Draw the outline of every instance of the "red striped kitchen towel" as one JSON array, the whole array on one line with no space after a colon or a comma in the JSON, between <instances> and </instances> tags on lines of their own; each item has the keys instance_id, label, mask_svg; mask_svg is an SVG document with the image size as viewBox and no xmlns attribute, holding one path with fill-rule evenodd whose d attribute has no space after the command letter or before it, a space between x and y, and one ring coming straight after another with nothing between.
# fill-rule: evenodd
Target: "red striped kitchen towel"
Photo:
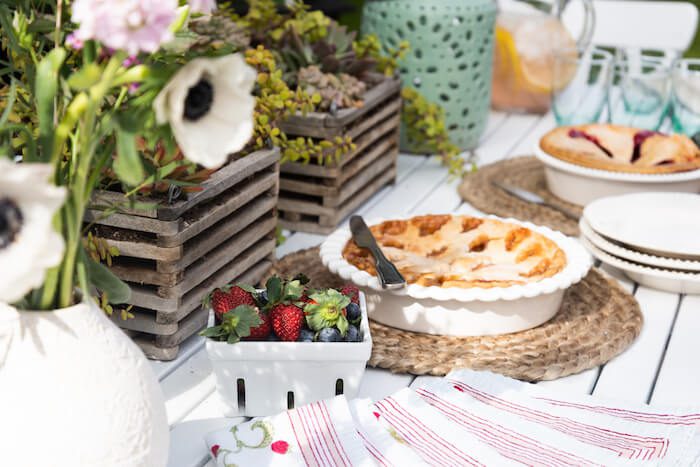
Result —
<instances>
[{"instance_id":1,"label":"red striped kitchen towel","mask_svg":"<svg viewBox=\"0 0 700 467\"><path fill-rule=\"evenodd\" d=\"M492 422L497 421L514 430L570 453L579 455L593 463L608 465L615 463L628 463L652 465L700 465L700 412L656 409L645 405L638 406L608 402L589 396L574 396L558 394L533 385L491 373L466 370L459 370L451 373L442 380L431 380L414 388L423 399L442 410L444 414L453 419L467 415L479 415ZM538 463L544 464L545 457L540 457ZM551 465L563 465L553 461Z\"/></svg>"},{"instance_id":2,"label":"red striped kitchen towel","mask_svg":"<svg viewBox=\"0 0 700 467\"><path fill-rule=\"evenodd\" d=\"M224 467L229 465L244 466L281 466L304 465L315 467L330 467L371 466L375 465L361 441L344 395L332 399L316 402L275 416L260 418L236 425L227 430L221 430L208 434L204 439L216 466Z\"/></svg>"}]
</instances>

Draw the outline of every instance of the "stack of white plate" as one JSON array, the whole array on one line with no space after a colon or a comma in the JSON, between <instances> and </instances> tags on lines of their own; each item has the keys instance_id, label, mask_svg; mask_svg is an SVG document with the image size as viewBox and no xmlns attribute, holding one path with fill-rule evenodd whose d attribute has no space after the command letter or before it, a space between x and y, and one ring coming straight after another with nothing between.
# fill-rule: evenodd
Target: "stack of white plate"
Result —
<instances>
[{"instance_id":1,"label":"stack of white plate","mask_svg":"<svg viewBox=\"0 0 700 467\"><path fill-rule=\"evenodd\" d=\"M700 194L649 192L607 197L594 201L585 208L580 222L581 240L596 258L622 271L633 280L643 285L672 292L700 294Z\"/></svg>"}]
</instances>

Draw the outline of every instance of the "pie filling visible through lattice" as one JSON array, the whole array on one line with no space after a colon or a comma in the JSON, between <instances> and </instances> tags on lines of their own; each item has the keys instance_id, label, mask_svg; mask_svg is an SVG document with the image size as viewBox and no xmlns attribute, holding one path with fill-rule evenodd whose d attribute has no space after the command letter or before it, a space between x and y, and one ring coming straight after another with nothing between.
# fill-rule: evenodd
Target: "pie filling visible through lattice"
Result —
<instances>
[{"instance_id":1,"label":"pie filling visible through lattice","mask_svg":"<svg viewBox=\"0 0 700 467\"><path fill-rule=\"evenodd\" d=\"M586 167L605 170L622 172L655 174L681 172L700 168L700 150L691 139L683 135L675 134L668 135L657 132L609 124L591 124L572 127L559 127L545 134L540 141L540 146L547 154L565 161Z\"/></svg>"},{"instance_id":2,"label":"pie filling visible through lattice","mask_svg":"<svg viewBox=\"0 0 700 467\"><path fill-rule=\"evenodd\" d=\"M522 226L494 219L485 219L467 216L437 215L426 215L404 220L391 220L369 227L384 253L398 268L409 284L417 284L422 286L457 287L463 288L476 287L484 288L501 287L531 283L555 275L566 266L567 260L564 252L556 243L545 236ZM376 275L374 260L368 250L359 247L351 240L344 246L343 255L346 261L360 269Z\"/></svg>"}]
</instances>

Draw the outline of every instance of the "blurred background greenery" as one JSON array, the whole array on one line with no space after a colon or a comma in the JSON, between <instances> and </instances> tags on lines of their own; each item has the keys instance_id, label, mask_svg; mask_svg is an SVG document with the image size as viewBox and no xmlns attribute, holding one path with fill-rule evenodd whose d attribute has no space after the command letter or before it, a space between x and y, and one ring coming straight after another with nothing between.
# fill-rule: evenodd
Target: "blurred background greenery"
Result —
<instances>
[{"instance_id":1,"label":"blurred background greenery","mask_svg":"<svg viewBox=\"0 0 700 467\"><path fill-rule=\"evenodd\" d=\"M307 0L308 5L309 3L312 7L322 9L332 16L338 19L343 24L345 24L354 29L359 29L362 6L365 0ZM700 57L700 31L698 31L692 45L685 55L689 57ZM681 0L692 2L700 11L700 0ZM680 0L662 0L665 1L682 1ZM425 0L413 0L416 1L427 1Z\"/></svg>"}]
</instances>

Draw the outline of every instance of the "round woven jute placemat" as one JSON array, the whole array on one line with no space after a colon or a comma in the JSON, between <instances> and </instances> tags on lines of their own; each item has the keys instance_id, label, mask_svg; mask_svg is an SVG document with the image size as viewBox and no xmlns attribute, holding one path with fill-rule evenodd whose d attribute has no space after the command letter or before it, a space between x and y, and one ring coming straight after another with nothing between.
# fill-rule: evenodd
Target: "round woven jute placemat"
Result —
<instances>
[{"instance_id":1,"label":"round woven jute placemat","mask_svg":"<svg viewBox=\"0 0 700 467\"><path fill-rule=\"evenodd\" d=\"M560 311L553 319L534 329L506 335L463 338L408 332L370 321L374 349L368 365L402 373L443 376L453 369L466 367L478 370L488 370L526 381L550 380L576 373L605 363L626 349L641 331L642 316L637 302L633 297L596 270L592 270L583 281L568 290ZM302 272L310 278L312 287L339 287L346 282L326 269L320 261L317 247L287 255L275 264L270 274L290 277Z\"/></svg>"},{"instance_id":2,"label":"round woven jute placemat","mask_svg":"<svg viewBox=\"0 0 700 467\"><path fill-rule=\"evenodd\" d=\"M562 200L551 193L548 189L546 183L543 164L533 157L518 157L480 167L476 172L466 175L458 188L461 198L481 211L503 217L509 217L542 225L558 230L568 235L577 236L579 233L577 221L571 219L555 209L523 201L507 193L493 183L494 181L518 187L535 193L556 206L560 206L580 215L582 211L582 207Z\"/></svg>"}]
</instances>

